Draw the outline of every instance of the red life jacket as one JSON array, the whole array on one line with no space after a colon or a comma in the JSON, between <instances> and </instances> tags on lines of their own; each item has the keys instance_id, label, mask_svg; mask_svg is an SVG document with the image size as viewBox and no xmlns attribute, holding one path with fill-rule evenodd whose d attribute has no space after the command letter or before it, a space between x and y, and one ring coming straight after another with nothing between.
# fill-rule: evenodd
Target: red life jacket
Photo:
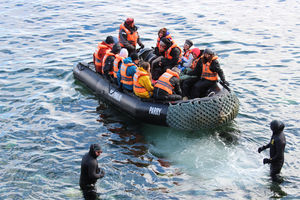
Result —
<instances>
[{"instance_id":1,"label":"red life jacket","mask_svg":"<svg viewBox=\"0 0 300 200\"><path fill-rule=\"evenodd\" d=\"M175 72L169 69L167 69L167 71L159 77L158 81L156 82L155 87L159 88L166 91L166 93L167 91L169 95L173 94L174 86L170 83L170 79L175 76L176 77L179 79L179 77L178 73Z\"/></svg>"},{"instance_id":2,"label":"red life jacket","mask_svg":"<svg viewBox=\"0 0 300 200\"><path fill-rule=\"evenodd\" d=\"M116 78L117 78L117 73L119 70L119 64L121 61L122 63L124 58L120 56L117 54L115 57L113 69L113 77Z\"/></svg>"},{"instance_id":3,"label":"red life jacket","mask_svg":"<svg viewBox=\"0 0 300 200\"><path fill-rule=\"evenodd\" d=\"M210 62L204 63L203 62L202 73L201 78L202 78L212 81L216 81L218 80L218 76L216 75L219 75L215 72L213 72L210 70L210 66L212 62L212 61L218 59L217 55L216 57L215 55Z\"/></svg>"},{"instance_id":4,"label":"red life jacket","mask_svg":"<svg viewBox=\"0 0 300 200\"><path fill-rule=\"evenodd\" d=\"M116 59L116 54L109 52L107 52L103 58L102 65L103 66L102 69L102 74L104 74L104 68L106 59L110 56L114 56ZM112 75L113 75L113 71L110 71L109 74Z\"/></svg>"},{"instance_id":5,"label":"red life jacket","mask_svg":"<svg viewBox=\"0 0 300 200\"><path fill-rule=\"evenodd\" d=\"M112 49L108 44L103 41L104 42L99 43L98 46L93 55L93 58L96 72L97 72L101 73L102 71L102 61L105 54Z\"/></svg>"},{"instance_id":6,"label":"red life jacket","mask_svg":"<svg viewBox=\"0 0 300 200\"><path fill-rule=\"evenodd\" d=\"M127 41L135 47L136 47L137 42L138 38L138 32L136 31L132 32L127 29L124 24L123 22L120 26L119 32L120 31L123 29L126 32L127 36ZM123 46L125 45L120 42L120 46L123 47L125 47ZM121 42L120 38L119 36L119 42L120 40Z\"/></svg>"}]
</instances>

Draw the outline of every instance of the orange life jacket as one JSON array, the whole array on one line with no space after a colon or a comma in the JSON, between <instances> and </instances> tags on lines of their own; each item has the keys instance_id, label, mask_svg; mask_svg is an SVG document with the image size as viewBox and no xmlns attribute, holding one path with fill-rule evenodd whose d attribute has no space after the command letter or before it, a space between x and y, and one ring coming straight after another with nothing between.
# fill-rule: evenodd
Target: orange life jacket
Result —
<instances>
[{"instance_id":1,"label":"orange life jacket","mask_svg":"<svg viewBox=\"0 0 300 200\"><path fill-rule=\"evenodd\" d=\"M183 57L185 57L188 61L188 59L190 55L192 50L191 49L189 50L185 52L184 51Z\"/></svg>"},{"instance_id":2,"label":"orange life jacket","mask_svg":"<svg viewBox=\"0 0 300 200\"><path fill-rule=\"evenodd\" d=\"M190 68L194 70L197 65L197 64L200 59L200 57L195 59L194 59Z\"/></svg>"},{"instance_id":3,"label":"orange life jacket","mask_svg":"<svg viewBox=\"0 0 300 200\"><path fill-rule=\"evenodd\" d=\"M182 51L180 47L174 42L173 41L173 45L167 49L167 51L165 53L165 58L172 60L171 59L173 58L170 54L173 48L178 48L180 51L179 60L178 58L178 63L182 60L180 59L182 55Z\"/></svg>"},{"instance_id":4,"label":"orange life jacket","mask_svg":"<svg viewBox=\"0 0 300 200\"><path fill-rule=\"evenodd\" d=\"M174 87L170 82L170 79L175 76L176 77L179 79L179 77L178 73L175 72L169 69L167 69L167 71L161 75L155 85L155 87L159 88L166 91L167 92L171 95L172 93L173 95L173 91Z\"/></svg>"},{"instance_id":5,"label":"orange life jacket","mask_svg":"<svg viewBox=\"0 0 300 200\"><path fill-rule=\"evenodd\" d=\"M122 63L120 71L121 72L120 75L121 73L121 78L120 82L127 85L133 85L133 77L131 76L127 76L127 69L129 66L133 66L136 64L132 63L126 63L128 64Z\"/></svg>"},{"instance_id":6,"label":"orange life jacket","mask_svg":"<svg viewBox=\"0 0 300 200\"><path fill-rule=\"evenodd\" d=\"M139 84L139 78L143 76L147 76L148 74L148 73L138 70L137 71L134 75L133 80L133 89L135 93L143 93L147 92L146 88L145 88Z\"/></svg>"},{"instance_id":7,"label":"orange life jacket","mask_svg":"<svg viewBox=\"0 0 300 200\"><path fill-rule=\"evenodd\" d=\"M103 66L102 69L102 74L104 74L104 68L106 59L110 56L114 56L116 59L116 54L115 54L111 52L107 52L103 58L102 65ZM113 75L113 71L110 71L109 74L112 75Z\"/></svg>"},{"instance_id":8,"label":"orange life jacket","mask_svg":"<svg viewBox=\"0 0 300 200\"><path fill-rule=\"evenodd\" d=\"M113 77L116 78L117 78L117 73L119 70L119 63L123 61L124 58L120 56L117 54L116 54L113 67Z\"/></svg>"},{"instance_id":9,"label":"orange life jacket","mask_svg":"<svg viewBox=\"0 0 300 200\"><path fill-rule=\"evenodd\" d=\"M160 42L161 38L159 37L158 36L156 47L160 48L158 47L160 47ZM168 39L171 41L172 41L172 38L170 34L169 34L164 37Z\"/></svg>"},{"instance_id":10,"label":"orange life jacket","mask_svg":"<svg viewBox=\"0 0 300 200\"><path fill-rule=\"evenodd\" d=\"M213 72L210 70L210 66L212 62L212 61L218 59L217 55L216 57L215 55L210 62L204 63L203 62L202 73L201 78L202 78L212 81L216 81L218 80L218 76L216 75L219 75L215 72Z\"/></svg>"},{"instance_id":11,"label":"orange life jacket","mask_svg":"<svg viewBox=\"0 0 300 200\"><path fill-rule=\"evenodd\" d=\"M110 46L103 41L104 42L99 43L98 46L93 55L95 68L96 72L97 72L101 73L102 71L102 61L105 54L112 49Z\"/></svg>"},{"instance_id":12,"label":"orange life jacket","mask_svg":"<svg viewBox=\"0 0 300 200\"><path fill-rule=\"evenodd\" d=\"M127 36L127 41L135 47L136 47L137 42L138 38L138 32L136 31L132 32L127 29L124 24L123 22L120 26L119 32L120 31L123 29L126 32ZM120 46L123 47L125 47L123 46L125 45L120 42ZM119 41L122 41L120 39L119 37Z\"/></svg>"}]
</instances>

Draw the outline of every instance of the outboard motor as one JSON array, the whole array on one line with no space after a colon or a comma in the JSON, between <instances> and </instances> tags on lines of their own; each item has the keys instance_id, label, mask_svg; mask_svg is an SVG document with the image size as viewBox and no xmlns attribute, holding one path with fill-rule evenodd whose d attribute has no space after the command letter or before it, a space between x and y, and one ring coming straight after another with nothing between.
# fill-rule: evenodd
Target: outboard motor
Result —
<instances>
[{"instance_id":1,"label":"outboard motor","mask_svg":"<svg viewBox=\"0 0 300 200\"><path fill-rule=\"evenodd\" d=\"M138 53L139 58L143 60L144 61L149 62L151 64L153 60L157 58L157 55L154 54L154 49L150 48L145 48L141 49Z\"/></svg>"}]
</instances>

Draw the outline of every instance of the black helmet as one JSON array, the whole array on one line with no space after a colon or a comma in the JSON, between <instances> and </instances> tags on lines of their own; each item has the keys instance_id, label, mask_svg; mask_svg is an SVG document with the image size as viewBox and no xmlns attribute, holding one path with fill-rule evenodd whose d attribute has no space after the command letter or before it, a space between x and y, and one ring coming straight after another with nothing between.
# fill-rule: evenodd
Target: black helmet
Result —
<instances>
[{"instance_id":1,"label":"black helmet","mask_svg":"<svg viewBox=\"0 0 300 200\"><path fill-rule=\"evenodd\" d=\"M284 123L278 120L274 120L270 123L270 127L272 131L278 133L278 132L282 132L285 127Z\"/></svg>"},{"instance_id":2,"label":"black helmet","mask_svg":"<svg viewBox=\"0 0 300 200\"><path fill-rule=\"evenodd\" d=\"M111 51L111 52L115 54L119 53L121 50L121 46L117 43L115 44L114 45Z\"/></svg>"},{"instance_id":3,"label":"black helmet","mask_svg":"<svg viewBox=\"0 0 300 200\"><path fill-rule=\"evenodd\" d=\"M214 52L210 49L208 48L204 50L203 54L215 55L214 54Z\"/></svg>"}]
</instances>

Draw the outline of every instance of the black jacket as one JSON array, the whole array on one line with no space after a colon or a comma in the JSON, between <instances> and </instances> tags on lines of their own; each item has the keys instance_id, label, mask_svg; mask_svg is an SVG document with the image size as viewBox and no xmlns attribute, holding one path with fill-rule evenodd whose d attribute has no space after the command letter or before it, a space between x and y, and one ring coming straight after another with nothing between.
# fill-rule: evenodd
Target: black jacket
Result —
<instances>
[{"instance_id":1,"label":"black jacket","mask_svg":"<svg viewBox=\"0 0 300 200\"><path fill-rule=\"evenodd\" d=\"M180 49L177 47L171 50L170 54L172 57L172 59L164 58L166 57L162 58L161 63L162 61L162 67L165 69L171 69L171 68L176 66L178 65L178 61L180 57Z\"/></svg>"},{"instance_id":2,"label":"black jacket","mask_svg":"<svg viewBox=\"0 0 300 200\"><path fill-rule=\"evenodd\" d=\"M104 172L98 167L97 157L95 153L95 151L91 145L89 152L84 155L82 159L81 165L80 184L81 189L86 189L87 187L96 183L98 179L103 177L104 176Z\"/></svg>"},{"instance_id":3,"label":"black jacket","mask_svg":"<svg viewBox=\"0 0 300 200\"><path fill-rule=\"evenodd\" d=\"M115 58L114 56L108 56L105 61L103 68L103 71L106 78L111 81L113 80L112 77L113 76L110 76L109 72L113 71L114 62Z\"/></svg>"},{"instance_id":4,"label":"black jacket","mask_svg":"<svg viewBox=\"0 0 300 200\"><path fill-rule=\"evenodd\" d=\"M218 60L213 60L210 66L210 70L213 72L214 72L218 73L219 77L220 77L221 81L225 82L225 77L222 69L221 68L219 63ZM194 70L188 73L188 75L196 76L200 78L201 78L203 65L203 61L205 63L208 61L203 58L201 60L200 58Z\"/></svg>"},{"instance_id":5,"label":"black jacket","mask_svg":"<svg viewBox=\"0 0 300 200\"><path fill-rule=\"evenodd\" d=\"M180 79L176 78L178 77L175 77L175 76L170 79L171 86L172 85L174 87L173 92L173 94L181 95L182 93L180 85ZM157 87L154 87L154 89L153 94L155 99L165 99L164 97L171 95L166 91Z\"/></svg>"}]
</instances>

